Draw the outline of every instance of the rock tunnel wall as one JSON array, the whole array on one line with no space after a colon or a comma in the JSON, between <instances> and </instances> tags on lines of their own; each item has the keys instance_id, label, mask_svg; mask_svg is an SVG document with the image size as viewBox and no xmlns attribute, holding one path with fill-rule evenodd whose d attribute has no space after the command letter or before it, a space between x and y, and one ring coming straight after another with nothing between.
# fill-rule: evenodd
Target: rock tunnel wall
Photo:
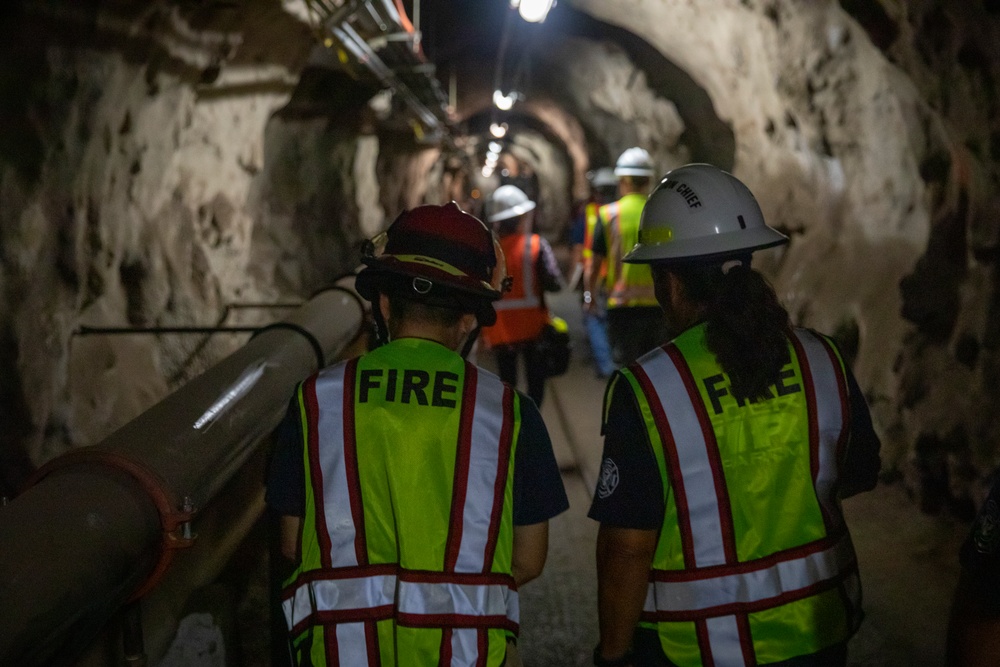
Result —
<instances>
[{"instance_id":1,"label":"rock tunnel wall","mask_svg":"<svg viewBox=\"0 0 1000 667\"><path fill-rule=\"evenodd\" d=\"M0 107L11 128L0 142L0 435L0 493L10 494L33 467L69 448L94 443L241 342L239 336L73 336L79 326L237 324L264 321L261 312L226 310L231 303L299 299L356 263L358 244L404 207L448 199L440 151L374 118L362 99L334 104L337 91L303 95L317 43L307 24L274 2L256 0L243 6L154 3L21 3L7 26ZM884 439L886 471L904 476L930 510L978 493L977 480L997 466L1000 295L998 291L1000 118L996 108L1000 39L996 3L719 1L707 15L693 2L573 0L567 4L641 38L700 85L733 135L733 171L754 189L770 222L792 235L792 245L759 258L797 322L836 334L853 360ZM545 188L546 208L559 212L543 229L556 239L581 175L580 144L597 160L609 161L627 144L648 139L663 170L701 156L684 143L685 121L667 91L650 88L655 78L631 72L621 49L605 41L578 39L553 47L534 81L548 90L549 130L524 148L558 170ZM558 55L567 49L581 56L560 67ZM461 109L465 119L482 110L486 101Z\"/></svg>"}]
</instances>

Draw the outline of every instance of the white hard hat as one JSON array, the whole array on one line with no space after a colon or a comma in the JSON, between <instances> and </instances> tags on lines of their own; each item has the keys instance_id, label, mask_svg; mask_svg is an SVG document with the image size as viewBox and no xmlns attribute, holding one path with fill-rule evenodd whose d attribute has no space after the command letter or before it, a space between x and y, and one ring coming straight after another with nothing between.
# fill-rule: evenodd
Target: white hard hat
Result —
<instances>
[{"instance_id":1,"label":"white hard hat","mask_svg":"<svg viewBox=\"0 0 1000 667\"><path fill-rule=\"evenodd\" d=\"M588 179L592 187L596 188L605 187L617 186L618 182L614 172L610 167L601 167L594 171L588 173Z\"/></svg>"},{"instance_id":2,"label":"white hard hat","mask_svg":"<svg viewBox=\"0 0 1000 667\"><path fill-rule=\"evenodd\" d=\"M787 237L766 225L760 208L749 189L739 180L727 172L709 164L690 164L668 172L650 195L641 214L638 242L622 260L631 263L654 263L696 260L709 261L748 254L752 251L788 243Z\"/></svg>"},{"instance_id":3,"label":"white hard hat","mask_svg":"<svg viewBox=\"0 0 1000 667\"><path fill-rule=\"evenodd\" d=\"M487 203L488 222L497 222L520 216L534 209L536 205L521 189L513 185L508 184L499 187L492 193Z\"/></svg>"},{"instance_id":4,"label":"white hard hat","mask_svg":"<svg viewBox=\"0 0 1000 667\"><path fill-rule=\"evenodd\" d=\"M654 165L649 154L645 149L638 147L633 147L624 151L619 158L614 169L614 176L618 177L627 176L640 176L651 177L655 175Z\"/></svg>"}]
</instances>

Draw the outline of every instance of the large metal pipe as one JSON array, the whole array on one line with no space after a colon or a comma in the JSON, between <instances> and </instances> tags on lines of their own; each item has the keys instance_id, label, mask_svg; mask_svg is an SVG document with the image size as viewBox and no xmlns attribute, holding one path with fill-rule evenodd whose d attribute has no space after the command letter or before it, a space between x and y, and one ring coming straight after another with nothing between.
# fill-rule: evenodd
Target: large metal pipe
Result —
<instances>
[{"instance_id":1,"label":"large metal pipe","mask_svg":"<svg viewBox=\"0 0 1000 667\"><path fill-rule=\"evenodd\" d=\"M345 286L319 293L283 322L260 330L246 345L93 447L80 448L43 466L39 480L0 512L0 665L50 664L68 659L86 645L114 613L148 581L149 575L167 563L173 547L184 543L185 501L195 508L206 506L253 454L258 443L278 425L296 384L326 363L358 337L363 323L363 305Z\"/></svg>"}]
</instances>

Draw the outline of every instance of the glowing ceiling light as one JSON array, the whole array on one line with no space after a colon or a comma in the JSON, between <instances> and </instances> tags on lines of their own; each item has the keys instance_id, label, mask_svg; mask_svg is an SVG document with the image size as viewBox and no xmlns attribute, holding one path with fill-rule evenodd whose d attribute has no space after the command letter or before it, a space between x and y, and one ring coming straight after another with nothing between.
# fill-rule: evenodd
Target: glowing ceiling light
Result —
<instances>
[{"instance_id":1,"label":"glowing ceiling light","mask_svg":"<svg viewBox=\"0 0 1000 667\"><path fill-rule=\"evenodd\" d=\"M512 6L517 6L520 14L523 19L528 22L539 23L544 21L548 14L555 4L555 0L521 0L515 5L512 1Z\"/></svg>"},{"instance_id":2,"label":"glowing ceiling light","mask_svg":"<svg viewBox=\"0 0 1000 667\"><path fill-rule=\"evenodd\" d=\"M488 146L491 153L492 152L499 153L502 148L502 143L495 141L491 141Z\"/></svg>"},{"instance_id":3,"label":"glowing ceiling light","mask_svg":"<svg viewBox=\"0 0 1000 667\"><path fill-rule=\"evenodd\" d=\"M508 128L506 123L492 123L490 127L490 132L494 137L498 138L502 138L506 135Z\"/></svg>"},{"instance_id":4,"label":"glowing ceiling light","mask_svg":"<svg viewBox=\"0 0 1000 667\"><path fill-rule=\"evenodd\" d=\"M493 101L496 107L501 110L506 111L511 109L515 100L515 96L513 93L509 95L505 95L498 89L493 92Z\"/></svg>"}]
</instances>

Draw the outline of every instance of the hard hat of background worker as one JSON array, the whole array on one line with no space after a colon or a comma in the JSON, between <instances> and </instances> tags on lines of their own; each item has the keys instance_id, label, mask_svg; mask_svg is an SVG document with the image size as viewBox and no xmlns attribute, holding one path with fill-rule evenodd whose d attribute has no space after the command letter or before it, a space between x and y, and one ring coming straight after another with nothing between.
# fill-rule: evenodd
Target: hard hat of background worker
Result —
<instances>
[{"instance_id":1,"label":"hard hat of background worker","mask_svg":"<svg viewBox=\"0 0 1000 667\"><path fill-rule=\"evenodd\" d=\"M617 186L618 182L613 169L608 167L602 167L587 173L591 186L595 188L610 187Z\"/></svg>"},{"instance_id":2,"label":"hard hat of background worker","mask_svg":"<svg viewBox=\"0 0 1000 667\"><path fill-rule=\"evenodd\" d=\"M710 164L689 164L668 172L649 196L641 215L638 242L622 261L632 263L656 263L707 262L747 256L754 251L788 243L786 236L767 226L759 206L749 189L733 175Z\"/></svg>"},{"instance_id":3,"label":"hard hat of background worker","mask_svg":"<svg viewBox=\"0 0 1000 667\"><path fill-rule=\"evenodd\" d=\"M534 209L536 205L521 189L513 185L501 185L491 195L487 203L487 209L488 213L487 220L492 223L507 220L524 214Z\"/></svg>"},{"instance_id":4,"label":"hard hat of background worker","mask_svg":"<svg viewBox=\"0 0 1000 667\"><path fill-rule=\"evenodd\" d=\"M651 157L645 149L638 147L633 147L624 151L617 160L616 165L613 172L615 177L633 176L652 177L656 174Z\"/></svg>"},{"instance_id":5,"label":"hard hat of background worker","mask_svg":"<svg viewBox=\"0 0 1000 667\"><path fill-rule=\"evenodd\" d=\"M474 313L481 327L492 325L497 318L492 302L500 299L503 292L509 288L503 252L495 235L481 220L461 210L454 201L444 205L428 205L415 208L400 214L387 230L364 245L362 261L366 266L356 277L355 289L365 299L375 304L381 293L400 295L415 301Z\"/></svg>"}]
</instances>

